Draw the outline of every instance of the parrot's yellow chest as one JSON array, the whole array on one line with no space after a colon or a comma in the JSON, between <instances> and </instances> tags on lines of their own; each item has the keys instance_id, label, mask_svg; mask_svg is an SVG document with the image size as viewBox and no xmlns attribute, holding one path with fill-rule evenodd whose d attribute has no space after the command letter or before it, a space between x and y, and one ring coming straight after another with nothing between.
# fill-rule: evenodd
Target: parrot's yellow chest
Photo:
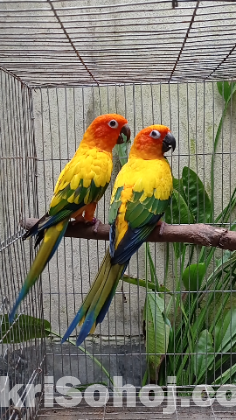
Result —
<instances>
[{"instance_id":1,"label":"parrot's yellow chest","mask_svg":"<svg viewBox=\"0 0 236 420\"><path fill-rule=\"evenodd\" d=\"M147 160L134 158L129 159L128 163L124 166L118 175L113 190L113 196L118 188L124 185L124 190L128 189L131 187L134 192L143 192L143 201L146 197L150 197L154 194L156 199L166 200L170 197L173 187L173 180L170 166L167 160L163 157L162 159ZM126 195L125 191L123 192L124 196Z\"/></svg>"}]
</instances>

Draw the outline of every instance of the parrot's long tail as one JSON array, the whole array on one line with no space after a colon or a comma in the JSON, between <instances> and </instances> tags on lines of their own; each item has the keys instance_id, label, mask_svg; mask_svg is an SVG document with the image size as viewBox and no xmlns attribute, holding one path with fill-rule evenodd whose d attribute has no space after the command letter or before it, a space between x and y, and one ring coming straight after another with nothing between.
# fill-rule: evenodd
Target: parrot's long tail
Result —
<instances>
[{"instance_id":1,"label":"parrot's long tail","mask_svg":"<svg viewBox=\"0 0 236 420\"><path fill-rule=\"evenodd\" d=\"M69 222L69 218L68 218L49 228L45 231L44 238L34 261L26 278L23 286L18 297L14 306L9 316L10 323L12 323L14 319L16 311L20 303L25 297L30 289L34 284L41 273L54 254L57 249L62 238L67 228Z\"/></svg>"},{"instance_id":2,"label":"parrot's long tail","mask_svg":"<svg viewBox=\"0 0 236 420\"><path fill-rule=\"evenodd\" d=\"M83 324L75 345L79 346L89 334L93 332L97 324L102 322L109 308L111 302L116 290L119 280L123 274L125 265L116 264L112 265L109 250L108 250L105 256L91 288L82 305L62 339L62 343L66 341L74 330L78 323L83 323Z\"/></svg>"}]
</instances>

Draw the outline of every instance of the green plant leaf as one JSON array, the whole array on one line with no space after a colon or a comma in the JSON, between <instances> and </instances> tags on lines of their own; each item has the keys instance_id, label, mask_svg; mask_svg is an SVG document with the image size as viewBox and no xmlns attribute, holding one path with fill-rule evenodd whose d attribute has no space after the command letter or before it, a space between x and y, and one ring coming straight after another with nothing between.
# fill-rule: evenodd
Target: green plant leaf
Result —
<instances>
[{"instance_id":1,"label":"green plant leaf","mask_svg":"<svg viewBox=\"0 0 236 420\"><path fill-rule=\"evenodd\" d=\"M232 383L232 377L235 375L236 371L236 362L235 364L226 370L222 373L221 373L219 377L217 377L213 383L213 385L218 385Z\"/></svg>"},{"instance_id":2,"label":"green plant leaf","mask_svg":"<svg viewBox=\"0 0 236 420\"><path fill-rule=\"evenodd\" d=\"M211 162L211 192L212 214L212 218L213 220L214 212L214 188L215 182L214 184L215 179L214 172L215 159L215 155L218 145L223 124L227 111L228 107L233 96L236 90L236 83L232 82L231 84L230 82L230 93L229 95L229 90L226 86L226 90L224 91L225 106L219 123L214 141L214 145L212 157ZM223 87L222 82L218 82L217 86L220 94L222 95L223 93ZM227 91L226 95L225 97L225 93Z\"/></svg>"},{"instance_id":3,"label":"green plant leaf","mask_svg":"<svg viewBox=\"0 0 236 420\"><path fill-rule=\"evenodd\" d=\"M228 351L235 345L236 341L236 309L231 309L226 312L224 316L220 318L215 326L213 333L215 337L215 349L216 353L226 352Z\"/></svg>"},{"instance_id":4,"label":"green plant leaf","mask_svg":"<svg viewBox=\"0 0 236 420\"><path fill-rule=\"evenodd\" d=\"M200 290L206 271L206 267L205 263L199 263L195 264L192 264L185 269L183 273L182 280L186 290L191 291L196 291Z\"/></svg>"},{"instance_id":5,"label":"green plant leaf","mask_svg":"<svg viewBox=\"0 0 236 420\"><path fill-rule=\"evenodd\" d=\"M43 334L47 335L51 334L50 333L51 324L46 320L39 319L34 317L22 314L20 315L16 315L14 319L14 323L12 324L9 323L9 319L7 314L0 316L0 341L3 343L20 343L32 339L37 338L41 338Z\"/></svg>"},{"instance_id":6,"label":"green plant leaf","mask_svg":"<svg viewBox=\"0 0 236 420\"><path fill-rule=\"evenodd\" d=\"M158 289L157 288L155 284L149 281L148 281L141 279L130 277L126 275L125 274L122 278L123 281L128 283L131 284L135 285L139 287L145 287L143 288L154 290L154 291Z\"/></svg>"},{"instance_id":7,"label":"green plant leaf","mask_svg":"<svg viewBox=\"0 0 236 420\"><path fill-rule=\"evenodd\" d=\"M150 380L155 380L157 372L162 360L162 356L166 353L169 343L170 327L166 321L163 316L164 310L164 300L160 296L152 292L147 294L144 311L144 316L146 331L146 346L147 358L150 375Z\"/></svg>"},{"instance_id":8,"label":"green plant leaf","mask_svg":"<svg viewBox=\"0 0 236 420\"><path fill-rule=\"evenodd\" d=\"M220 81L218 82L217 83L217 87L219 92L222 97L224 97L224 100L227 101L231 94L231 86L229 82L225 81L224 82Z\"/></svg>"},{"instance_id":9,"label":"green plant leaf","mask_svg":"<svg viewBox=\"0 0 236 420\"><path fill-rule=\"evenodd\" d=\"M229 202L225 208L223 210L215 219L215 223L221 223L228 222L230 216L236 205L236 200L235 196L236 192L236 188L235 188L229 200Z\"/></svg>"},{"instance_id":10,"label":"green plant leaf","mask_svg":"<svg viewBox=\"0 0 236 420\"><path fill-rule=\"evenodd\" d=\"M108 387L108 384L106 382L100 381L102 382L96 382L92 383L82 384L72 387L71 387L67 393L68 396L70 396L70 394L77 391L84 392L86 389L87 388L92 385L98 385L96 384L102 385Z\"/></svg>"},{"instance_id":11,"label":"green plant leaf","mask_svg":"<svg viewBox=\"0 0 236 420\"><path fill-rule=\"evenodd\" d=\"M223 257L218 259L215 259L215 263L216 267L218 267L225 263L226 262L232 257L232 253L234 252L227 250L223 252Z\"/></svg>"},{"instance_id":12,"label":"green plant leaf","mask_svg":"<svg viewBox=\"0 0 236 420\"><path fill-rule=\"evenodd\" d=\"M170 289L169 289L165 286L164 285L160 285L159 290L159 292L165 292L166 294L173 295L173 294Z\"/></svg>"},{"instance_id":13,"label":"green plant leaf","mask_svg":"<svg viewBox=\"0 0 236 420\"><path fill-rule=\"evenodd\" d=\"M199 335L199 337L194 349L195 353L192 359L194 366L193 366L195 377L196 375L196 382L198 382L198 379L202 377L207 376L207 372L210 367L211 367L214 360L215 359L214 354L208 354L210 353L214 353L213 342L213 338L211 334L210 334L208 330L203 330Z\"/></svg>"},{"instance_id":14,"label":"green plant leaf","mask_svg":"<svg viewBox=\"0 0 236 420\"><path fill-rule=\"evenodd\" d=\"M151 282L155 284L156 286L156 290L159 291L159 283L156 272L155 266L151 255L150 248L148 243L146 243L146 249L149 265L151 278Z\"/></svg>"},{"instance_id":15,"label":"green plant leaf","mask_svg":"<svg viewBox=\"0 0 236 420\"><path fill-rule=\"evenodd\" d=\"M230 98L235 91L236 86L235 85L236 83L234 82L229 83L228 81L223 81L225 82L220 81L218 82L217 83L217 87L219 92L222 97L224 97L225 102L229 101Z\"/></svg>"},{"instance_id":16,"label":"green plant leaf","mask_svg":"<svg viewBox=\"0 0 236 420\"><path fill-rule=\"evenodd\" d=\"M166 210L165 215L165 221L170 224L184 224L193 223L193 217L187 205L185 200L181 194L175 188L172 195L171 206ZM173 243L173 245L176 257L178 259L184 251L185 245L181 243ZM175 180L178 181L180 180Z\"/></svg>"},{"instance_id":17,"label":"green plant leaf","mask_svg":"<svg viewBox=\"0 0 236 420\"><path fill-rule=\"evenodd\" d=\"M178 179L173 177L173 188L182 196L185 201L186 201L186 198L184 192L183 186L183 182L182 178Z\"/></svg>"},{"instance_id":18,"label":"green plant leaf","mask_svg":"<svg viewBox=\"0 0 236 420\"><path fill-rule=\"evenodd\" d=\"M211 215L211 202L209 197L202 182L196 173L191 169L187 167L184 167L182 172L183 186L186 199L190 210L194 217L196 222L201 223L209 222Z\"/></svg>"},{"instance_id":19,"label":"green plant leaf","mask_svg":"<svg viewBox=\"0 0 236 420\"><path fill-rule=\"evenodd\" d=\"M171 205L166 211L165 214L165 220L167 223L174 224L185 224L192 223L193 221L193 217L189 209L185 200L181 194L175 189L174 188L172 196Z\"/></svg>"},{"instance_id":20,"label":"green plant leaf","mask_svg":"<svg viewBox=\"0 0 236 420\"><path fill-rule=\"evenodd\" d=\"M127 137L122 133L123 141L123 143L119 144L116 145L114 149L117 154L118 155L121 166L123 166L126 162L127 164L128 158L128 144L132 142L131 141L127 141Z\"/></svg>"}]
</instances>

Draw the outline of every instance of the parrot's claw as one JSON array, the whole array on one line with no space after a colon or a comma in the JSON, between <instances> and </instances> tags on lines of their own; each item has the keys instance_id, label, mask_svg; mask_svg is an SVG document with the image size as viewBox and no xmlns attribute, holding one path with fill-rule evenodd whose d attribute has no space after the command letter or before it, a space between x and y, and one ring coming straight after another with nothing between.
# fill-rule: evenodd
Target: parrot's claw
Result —
<instances>
[{"instance_id":1,"label":"parrot's claw","mask_svg":"<svg viewBox=\"0 0 236 420\"><path fill-rule=\"evenodd\" d=\"M160 226L160 229L159 234L162 236L164 232L165 227L167 224L163 221L158 221L157 226Z\"/></svg>"},{"instance_id":2,"label":"parrot's claw","mask_svg":"<svg viewBox=\"0 0 236 420\"><path fill-rule=\"evenodd\" d=\"M93 218L92 221L85 221L86 225L89 226L94 225L94 227L93 231L96 233L97 233L98 227L102 222L99 219Z\"/></svg>"}]
</instances>

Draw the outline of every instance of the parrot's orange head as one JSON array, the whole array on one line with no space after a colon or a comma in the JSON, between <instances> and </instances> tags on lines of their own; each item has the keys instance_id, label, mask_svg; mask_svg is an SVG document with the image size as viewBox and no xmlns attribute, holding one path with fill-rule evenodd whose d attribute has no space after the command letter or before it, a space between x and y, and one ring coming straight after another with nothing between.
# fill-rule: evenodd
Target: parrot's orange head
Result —
<instances>
[{"instance_id":1,"label":"parrot's orange head","mask_svg":"<svg viewBox=\"0 0 236 420\"><path fill-rule=\"evenodd\" d=\"M111 152L115 145L123 142L122 133L126 136L128 141L130 138L130 130L127 124L127 120L122 116L118 114L106 114L97 117L90 125L86 131L84 136L83 141L93 147L97 147L101 149L106 151Z\"/></svg>"},{"instance_id":2,"label":"parrot's orange head","mask_svg":"<svg viewBox=\"0 0 236 420\"><path fill-rule=\"evenodd\" d=\"M174 152L176 145L176 141L169 128L163 125L152 125L146 128L145 128L138 133L134 140L134 142L130 152L131 157L133 155L146 159L154 159L163 157L164 153L171 149L171 147Z\"/></svg>"}]
</instances>

